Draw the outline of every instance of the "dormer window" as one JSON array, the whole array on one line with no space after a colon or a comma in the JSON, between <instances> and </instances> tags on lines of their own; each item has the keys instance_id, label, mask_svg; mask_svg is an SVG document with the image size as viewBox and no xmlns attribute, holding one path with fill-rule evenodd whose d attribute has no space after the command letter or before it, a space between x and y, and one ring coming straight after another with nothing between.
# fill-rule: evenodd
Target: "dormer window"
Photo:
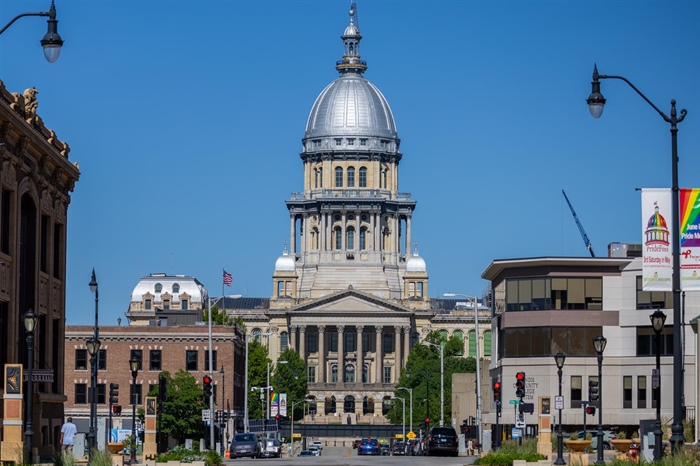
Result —
<instances>
[{"instance_id":1,"label":"dormer window","mask_svg":"<svg viewBox=\"0 0 700 466\"><path fill-rule=\"evenodd\" d=\"M163 300L163 310L169 310L170 308L170 300Z\"/></svg>"},{"instance_id":2,"label":"dormer window","mask_svg":"<svg viewBox=\"0 0 700 466\"><path fill-rule=\"evenodd\" d=\"M144 303L144 306L145 310L151 310L152 308L152 300L150 299L146 299Z\"/></svg>"},{"instance_id":3,"label":"dormer window","mask_svg":"<svg viewBox=\"0 0 700 466\"><path fill-rule=\"evenodd\" d=\"M162 291L162 284L160 283L156 283L155 286L155 293L161 293Z\"/></svg>"},{"instance_id":4,"label":"dormer window","mask_svg":"<svg viewBox=\"0 0 700 466\"><path fill-rule=\"evenodd\" d=\"M179 293L180 287L181 286L177 283L174 283L172 286L172 291L174 294Z\"/></svg>"},{"instance_id":5,"label":"dormer window","mask_svg":"<svg viewBox=\"0 0 700 466\"><path fill-rule=\"evenodd\" d=\"M355 139L353 138L349 138L347 141L348 145L350 146L354 146Z\"/></svg>"}]
</instances>

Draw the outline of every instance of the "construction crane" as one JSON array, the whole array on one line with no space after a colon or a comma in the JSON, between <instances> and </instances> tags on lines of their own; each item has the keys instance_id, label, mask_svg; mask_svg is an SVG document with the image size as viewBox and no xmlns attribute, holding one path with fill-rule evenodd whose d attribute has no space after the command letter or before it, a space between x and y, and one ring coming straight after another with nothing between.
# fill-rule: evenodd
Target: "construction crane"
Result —
<instances>
[{"instance_id":1,"label":"construction crane","mask_svg":"<svg viewBox=\"0 0 700 466\"><path fill-rule=\"evenodd\" d=\"M570 209L583 240L586 247L589 250L591 257L595 257L594 251L586 233L577 215L564 190L562 190L563 195Z\"/></svg>"}]
</instances>

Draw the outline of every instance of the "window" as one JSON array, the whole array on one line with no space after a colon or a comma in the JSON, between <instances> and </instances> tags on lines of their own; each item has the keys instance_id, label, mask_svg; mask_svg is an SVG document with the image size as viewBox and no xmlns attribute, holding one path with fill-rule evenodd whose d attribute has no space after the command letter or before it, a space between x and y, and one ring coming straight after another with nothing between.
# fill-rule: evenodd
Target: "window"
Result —
<instances>
[{"instance_id":1,"label":"window","mask_svg":"<svg viewBox=\"0 0 700 466\"><path fill-rule=\"evenodd\" d=\"M362 146L366 146L367 142L367 139L361 138L360 141L360 145Z\"/></svg>"},{"instance_id":2,"label":"window","mask_svg":"<svg viewBox=\"0 0 700 466\"><path fill-rule=\"evenodd\" d=\"M83 404L87 404L87 384L83 383L75 384L75 397L74 402L76 405Z\"/></svg>"},{"instance_id":3,"label":"window","mask_svg":"<svg viewBox=\"0 0 700 466\"><path fill-rule=\"evenodd\" d=\"M464 336L462 330L458 330L453 333L453 336L459 339L462 344L459 351L455 354L458 356L462 356L464 353Z\"/></svg>"},{"instance_id":4,"label":"window","mask_svg":"<svg viewBox=\"0 0 700 466\"><path fill-rule=\"evenodd\" d=\"M535 278L533 279L511 279L506 281L506 311L555 310L602 310L602 278Z\"/></svg>"},{"instance_id":5,"label":"window","mask_svg":"<svg viewBox=\"0 0 700 466\"><path fill-rule=\"evenodd\" d=\"M88 370L87 361L87 349L76 349L75 354L75 370Z\"/></svg>"},{"instance_id":6,"label":"window","mask_svg":"<svg viewBox=\"0 0 700 466\"><path fill-rule=\"evenodd\" d=\"M499 338L499 357L547 357L552 356L560 351L569 356L583 356L592 357L596 356L592 343L595 336L602 333L602 327L541 327L537 328L512 328L503 330ZM484 339L486 345L486 333ZM483 348L485 354L487 349Z\"/></svg>"},{"instance_id":7,"label":"window","mask_svg":"<svg viewBox=\"0 0 700 466\"><path fill-rule=\"evenodd\" d=\"M144 304L145 310L151 310L152 308L152 300L150 299L146 299L145 302L145 306Z\"/></svg>"},{"instance_id":8,"label":"window","mask_svg":"<svg viewBox=\"0 0 700 466\"><path fill-rule=\"evenodd\" d=\"M331 396L330 400L326 399L325 408L326 414L335 413L336 411L336 400L335 396Z\"/></svg>"},{"instance_id":9,"label":"window","mask_svg":"<svg viewBox=\"0 0 700 466\"><path fill-rule=\"evenodd\" d=\"M354 138L348 138L347 142L349 146L354 146L355 140Z\"/></svg>"},{"instance_id":10,"label":"window","mask_svg":"<svg viewBox=\"0 0 700 466\"><path fill-rule=\"evenodd\" d=\"M646 383L647 379L646 376L637 376L637 409L643 409L647 407L647 401L646 403L647 395L647 390Z\"/></svg>"},{"instance_id":11,"label":"window","mask_svg":"<svg viewBox=\"0 0 700 466\"><path fill-rule=\"evenodd\" d=\"M170 310L170 300L168 299L164 299L163 302L163 310Z\"/></svg>"},{"instance_id":12,"label":"window","mask_svg":"<svg viewBox=\"0 0 700 466\"><path fill-rule=\"evenodd\" d=\"M656 335L652 327L637 327L637 356L656 356ZM665 326L661 333L660 356L673 356L673 326Z\"/></svg>"},{"instance_id":13,"label":"window","mask_svg":"<svg viewBox=\"0 0 700 466\"><path fill-rule=\"evenodd\" d=\"M311 332L307 334L307 348L308 352L313 353L319 352L318 351L318 333L316 332Z\"/></svg>"},{"instance_id":14,"label":"window","mask_svg":"<svg viewBox=\"0 0 700 466\"><path fill-rule=\"evenodd\" d=\"M141 350L137 350L134 349L130 350L130 357L129 361L135 359L139 361L139 365L138 367L139 371L143 370L143 351Z\"/></svg>"},{"instance_id":15,"label":"window","mask_svg":"<svg viewBox=\"0 0 700 466\"><path fill-rule=\"evenodd\" d=\"M335 364L331 366L330 382L333 383L337 383L338 381L338 366Z\"/></svg>"},{"instance_id":16,"label":"window","mask_svg":"<svg viewBox=\"0 0 700 466\"><path fill-rule=\"evenodd\" d=\"M2 197L0 207L0 251L6 254L10 254L10 242L11 222L10 222L12 202L11 203L12 192L3 188L2 191Z\"/></svg>"},{"instance_id":17,"label":"window","mask_svg":"<svg viewBox=\"0 0 700 466\"><path fill-rule=\"evenodd\" d=\"M204 369L205 373L210 371L209 366L209 362L210 354L209 350L206 350L204 356ZM212 371L216 371L217 369L217 350L212 350L211 353L212 362L213 366Z\"/></svg>"},{"instance_id":18,"label":"window","mask_svg":"<svg viewBox=\"0 0 700 466\"><path fill-rule=\"evenodd\" d=\"M364 226L360 229L359 244L359 249L361 250L365 250L366 248L366 242L367 230Z\"/></svg>"},{"instance_id":19,"label":"window","mask_svg":"<svg viewBox=\"0 0 700 466\"><path fill-rule=\"evenodd\" d=\"M468 335L469 357L476 357L476 334L474 330L468 331Z\"/></svg>"},{"instance_id":20,"label":"window","mask_svg":"<svg viewBox=\"0 0 700 466\"><path fill-rule=\"evenodd\" d=\"M340 227L336 227L334 232L335 234L335 249L338 250L342 249L342 231Z\"/></svg>"},{"instance_id":21,"label":"window","mask_svg":"<svg viewBox=\"0 0 700 466\"><path fill-rule=\"evenodd\" d=\"M365 364L365 365L362 366L362 383L369 383L369 366Z\"/></svg>"},{"instance_id":22,"label":"window","mask_svg":"<svg viewBox=\"0 0 700 466\"><path fill-rule=\"evenodd\" d=\"M366 331L363 330L362 335L362 349L364 353L366 353L372 350L371 343L370 334Z\"/></svg>"},{"instance_id":23,"label":"window","mask_svg":"<svg viewBox=\"0 0 700 466\"><path fill-rule=\"evenodd\" d=\"M349 395L347 395L344 399L344 413L354 413L355 411L355 400L353 396Z\"/></svg>"},{"instance_id":24,"label":"window","mask_svg":"<svg viewBox=\"0 0 700 466\"><path fill-rule=\"evenodd\" d=\"M335 187L343 187L343 169L340 167L336 167L335 170Z\"/></svg>"},{"instance_id":25,"label":"window","mask_svg":"<svg viewBox=\"0 0 700 466\"><path fill-rule=\"evenodd\" d=\"M632 409L632 376L623 376L623 409Z\"/></svg>"},{"instance_id":26,"label":"window","mask_svg":"<svg viewBox=\"0 0 700 466\"><path fill-rule=\"evenodd\" d=\"M197 350L186 350L186 371L198 371L198 354Z\"/></svg>"},{"instance_id":27,"label":"window","mask_svg":"<svg viewBox=\"0 0 700 466\"><path fill-rule=\"evenodd\" d=\"M392 368L390 367L384 367L383 370L383 383L388 384L392 383Z\"/></svg>"},{"instance_id":28,"label":"window","mask_svg":"<svg viewBox=\"0 0 700 466\"><path fill-rule=\"evenodd\" d=\"M338 332L333 330L330 334L329 346L328 351L333 352L337 352L338 350Z\"/></svg>"},{"instance_id":29,"label":"window","mask_svg":"<svg viewBox=\"0 0 700 466\"><path fill-rule=\"evenodd\" d=\"M347 230L347 249L350 250L354 250L354 237L355 231L353 227L349 227Z\"/></svg>"},{"instance_id":30,"label":"window","mask_svg":"<svg viewBox=\"0 0 700 466\"><path fill-rule=\"evenodd\" d=\"M345 370L344 381L348 383L354 383L355 381L355 369L354 365L350 364L346 364L345 366Z\"/></svg>"},{"instance_id":31,"label":"window","mask_svg":"<svg viewBox=\"0 0 700 466\"><path fill-rule=\"evenodd\" d=\"M367 187L367 168L362 166L359 170L359 187L362 188Z\"/></svg>"},{"instance_id":32,"label":"window","mask_svg":"<svg viewBox=\"0 0 700 466\"><path fill-rule=\"evenodd\" d=\"M97 401L96 399L97 404L106 404L106 384L102 383L100 385L98 382L97 387Z\"/></svg>"},{"instance_id":33,"label":"window","mask_svg":"<svg viewBox=\"0 0 700 466\"><path fill-rule=\"evenodd\" d=\"M484 342L483 347L483 354L482 356L486 357L490 357L491 355L491 331L485 331L483 334L483 338Z\"/></svg>"},{"instance_id":34,"label":"window","mask_svg":"<svg viewBox=\"0 0 700 466\"><path fill-rule=\"evenodd\" d=\"M355 168L350 166L347 170L347 186L350 187L354 187L355 185Z\"/></svg>"},{"instance_id":35,"label":"window","mask_svg":"<svg viewBox=\"0 0 700 466\"><path fill-rule=\"evenodd\" d=\"M149 359L149 371L160 371L162 366L162 350L150 350Z\"/></svg>"},{"instance_id":36,"label":"window","mask_svg":"<svg viewBox=\"0 0 700 466\"><path fill-rule=\"evenodd\" d=\"M335 141L335 145L337 146L341 146L342 144L342 139L338 138L336 138Z\"/></svg>"},{"instance_id":37,"label":"window","mask_svg":"<svg viewBox=\"0 0 700 466\"><path fill-rule=\"evenodd\" d=\"M636 276L636 290L637 302L636 309L644 310L655 309L673 309L673 292L649 291L643 291L643 284L641 276Z\"/></svg>"},{"instance_id":38,"label":"window","mask_svg":"<svg viewBox=\"0 0 700 466\"><path fill-rule=\"evenodd\" d=\"M285 351L288 347L289 343L289 333L285 331L286 332L281 332L280 337L280 339L281 351Z\"/></svg>"},{"instance_id":39,"label":"window","mask_svg":"<svg viewBox=\"0 0 700 466\"><path fill-rule=\"evenodd\" d=\"M393 353L394 351L393 338L394 335L389 333L385 333L384 335L383 333L383 352L384 354Z\"/></svg>"},{"instance_id":40,"label":"window","mask_svg":"<svg viewBox=\"0 0 700 466\"><path fill-rule=\"evenodd\" d=\"M133 384L133 383L129 385L130 389L130 404L134 404L138 406L142 404L142 385L138 384Z\"/></svg>"},{"instance_id":41,"label":"window","mask_svg":"<svg viewBox=\"0 0 700 466\"><path fill-rule=\"evenodd\" d=\"M363 399L363 414L373 414L374 412L374 404L372 398L365 396Z\"/></svg>"},{"instance_id":42,"label":"window","mask_svg":"<svg viewBox=\"0 0 700 466\"><path fill-rule=\"evenodd\" d=\"M103 371L107 370L107 350L105 349L100 349L97 356L97 360L98 370L102 370Z\"/></svg>"},{"instance_id":43,"label":"window","mask_svg":"<svg viewBox=\"0 0 700 466\"><path fill-rule=\"evenodd\" d=\"M307 383L316 383L316 367L308 367Z\"/></svg>"},{"instance_id":44,"label":"window","mask_svg":"<svg viewBox=\"0 0 700 466\"><path fill-rule=\"evenodd\" d=\"M157 293L161 293L162 291L162 284L160 283L156 283L154 289L156 294Z\"/></svg>"},{"instance_id":45,"label":"window","mask_svg":"<svg viewBox=\"0 0 700 466\"><path fill-rule=\"evenodd\" d=\"M582 399L582 376L571 376L570 385L570 395L571 401L570 408L580 408Z\"/></svg>"},{"instance_id":46,"label":"window","mask_svg":"<svg viewBox=\"0 0 700 466\"><path fill-rule=\"evenodd\" d=\"M180 289L180 285L178 283L174 283L172 286L172 293L175 294L179 293Z\"/></svg>"},{"instance_id":47,"label":"window","mask_svg":"<svg viewBox=\"0 0 700 466\"><path fill-rule=\"evenodd\" d=\"M181 302L181 309L184 310L188 310L188 305L189 303L187 299L182 299Z\"/></svg>"}]
</instances>

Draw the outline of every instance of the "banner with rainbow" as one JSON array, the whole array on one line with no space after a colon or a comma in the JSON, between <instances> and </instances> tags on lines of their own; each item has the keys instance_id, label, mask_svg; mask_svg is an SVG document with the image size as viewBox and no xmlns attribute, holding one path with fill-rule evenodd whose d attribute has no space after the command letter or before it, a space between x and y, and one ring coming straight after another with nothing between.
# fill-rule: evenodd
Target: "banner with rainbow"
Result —
<instances>
[{"instance_id":1,"label":"banner with rainbow","mask_svg":"<svg viewBox=\"0 0 700 466\"><path fill-rule=\"evenodd\" d=\"M696 291L700 290L700 188L682 188L680 192L679 204L680 212L680 253L681 275L681 289L685 291Z\"/></svg>"}]
</instances>

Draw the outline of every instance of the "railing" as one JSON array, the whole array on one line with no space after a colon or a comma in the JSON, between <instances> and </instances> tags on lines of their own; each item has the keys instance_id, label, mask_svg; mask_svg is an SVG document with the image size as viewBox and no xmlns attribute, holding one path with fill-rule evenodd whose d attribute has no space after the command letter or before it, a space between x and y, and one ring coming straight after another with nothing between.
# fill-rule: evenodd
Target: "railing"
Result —
<instances>
[{"instance_id":1,"label":"railing","mask_svg":"<svg viewBox=\"0 0 700 466\"><path fill-rule=\"evenodd\" d=\"M382 198L382 190L374 189L324 189L311 191L319 198ZM308 198L304 192L291 192L291 200L304 200ZM411 200L411 193L397 193L395 198L398 200ZM389 191L383 191L388 195Z\"/></svg>"}]
</instances>

